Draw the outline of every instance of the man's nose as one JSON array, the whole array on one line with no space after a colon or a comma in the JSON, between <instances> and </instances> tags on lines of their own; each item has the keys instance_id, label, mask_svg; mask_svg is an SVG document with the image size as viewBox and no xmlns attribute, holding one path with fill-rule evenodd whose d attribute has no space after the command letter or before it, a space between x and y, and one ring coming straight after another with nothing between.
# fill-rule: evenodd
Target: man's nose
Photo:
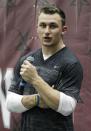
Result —
<instances>
[{"instance_id":1,"label":"man's nose","mask_svg":"<svg viewBox=\"0 0 91 131\"><path fill-rule=\"evenodd\" d=\"M50 34L50 27L48 25L45 29L45 34L48 35Z\"/></svg>"}]
</instances>

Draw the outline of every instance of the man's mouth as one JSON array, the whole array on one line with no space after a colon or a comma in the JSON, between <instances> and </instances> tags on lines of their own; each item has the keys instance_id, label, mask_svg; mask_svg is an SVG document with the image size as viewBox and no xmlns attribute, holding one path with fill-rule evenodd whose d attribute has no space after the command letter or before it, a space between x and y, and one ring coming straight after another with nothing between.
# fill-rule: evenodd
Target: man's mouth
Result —
<instances>
[{"instance_id":1,"label":"man's mouth","mask_svg":"<svg viewBox=\"0 0 91 131\"><path fill-rule=\"evenodd\" d=\"M49 42L53 39L50 37L44 37L44 41L47 42Z\"/></svg>"}]
</instances>

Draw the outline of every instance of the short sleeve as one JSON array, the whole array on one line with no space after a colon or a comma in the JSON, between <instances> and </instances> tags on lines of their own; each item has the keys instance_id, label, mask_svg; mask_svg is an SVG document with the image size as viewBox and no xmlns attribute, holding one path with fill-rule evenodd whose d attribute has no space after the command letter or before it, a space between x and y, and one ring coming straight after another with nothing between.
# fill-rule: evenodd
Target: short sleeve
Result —
<instances>
[{"instance_id":1,"label":"short sleeve","mask_svg":"<svg viewBox=\"0 0 91 131\"><path fill-rule=\"evenodd\" d=\"M57 89L58 87L58 90L68 95L73 97L78 101L80 98L80 92L83 76L83 70L81 65L78 61L77 63L71 64L67 64L66 68L65 69L62 73L59 83Z\"/></svg>"}]
</instances>

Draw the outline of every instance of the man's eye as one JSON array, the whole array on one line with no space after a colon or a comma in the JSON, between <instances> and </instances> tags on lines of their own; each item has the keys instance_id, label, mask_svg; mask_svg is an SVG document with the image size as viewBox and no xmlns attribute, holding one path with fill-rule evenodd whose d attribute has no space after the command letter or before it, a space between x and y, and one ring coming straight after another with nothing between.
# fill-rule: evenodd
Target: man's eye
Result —
<instances>
[{"instance_id":1,"label":"man's eye","mask_svg":"<svg viewBox=\"0 0 91 131\"><path fill-rule=\"evenodd\" d=\"M46 24L40 24L39 26L43 28L46 28Z\"/></svg>"},{"instance_id":2,"label":"man's eye","mask_svg":"<svg viewBox=\"0 0 91 131\"><path fill-rule=\"evenodd\" d=\"M50 27L52 29L54 29L58 27L56 24L51 24Z\"/></svg>"}]
</instances>

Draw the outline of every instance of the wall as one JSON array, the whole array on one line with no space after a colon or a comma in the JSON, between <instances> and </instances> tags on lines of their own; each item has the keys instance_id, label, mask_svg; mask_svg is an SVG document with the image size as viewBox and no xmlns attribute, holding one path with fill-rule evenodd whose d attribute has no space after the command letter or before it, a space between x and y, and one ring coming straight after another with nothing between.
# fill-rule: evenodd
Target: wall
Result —
<instances>
[{"instance_id":1,"label":"wall","mask_svg":"<svg viewBox=\"0 0 91 131\"><path fill-rule=\"evenodd\" d=\"M18 126L20 118L20 115L15 113L9 114L9 112L5 109L4 105L7 93L7 88L9 88L9 84L6 75L8 71L9 79L9 81L14 66L21 55L30 51L33 51L40 47L36 31L36 21L37 13L40 7L48 3L48 1L46 0L0 0L0 101L1 105L0 120L0 131L19 131L19 126ZM90 131L91 129L91 123L90 125L91 119L91 101L90 103L91 95L91 43L91 0L51 0L50 2L55 4L62 8L65 12L67 17L67 21L68 31L65 36L65 44L74 51L79 58L82 64L84 71L84 78L82 86L81 95L82 101L78 105L74 114L74 120L75 130L80 131ZM6 81L4 81L4 78L6 78ZM6 129L5 127L9 128L11 129ZM11 121L9 124L9 120Z\"/></svg>"}]
</instances>

